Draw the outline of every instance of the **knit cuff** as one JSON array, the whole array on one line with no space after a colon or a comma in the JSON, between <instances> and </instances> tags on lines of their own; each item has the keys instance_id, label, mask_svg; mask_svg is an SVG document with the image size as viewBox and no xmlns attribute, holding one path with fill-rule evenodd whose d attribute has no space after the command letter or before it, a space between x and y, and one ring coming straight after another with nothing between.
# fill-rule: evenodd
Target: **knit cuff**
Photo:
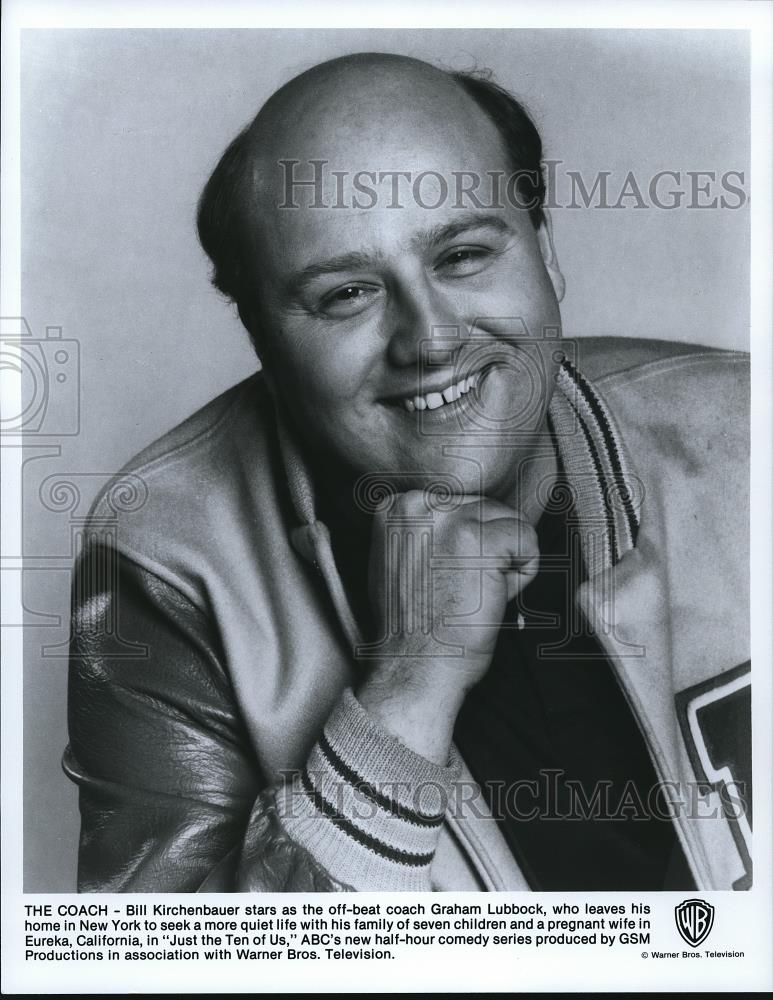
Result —
<instances>
[{"instance_id":1,"label":"knit cuff","mask_svg":"<svg viewBox=\"0 0 773 1000\"><path fill-rule=\"evenodd\" d=\"M277 811L288 834L308 851L336 879L360 890L430 890L430 868L454 780L458 778L461 762L452 747L448 767L441 767L414 752L377 724L347 688L311 752L305 768L277 792Z\"/></svg>"}]
</instances>

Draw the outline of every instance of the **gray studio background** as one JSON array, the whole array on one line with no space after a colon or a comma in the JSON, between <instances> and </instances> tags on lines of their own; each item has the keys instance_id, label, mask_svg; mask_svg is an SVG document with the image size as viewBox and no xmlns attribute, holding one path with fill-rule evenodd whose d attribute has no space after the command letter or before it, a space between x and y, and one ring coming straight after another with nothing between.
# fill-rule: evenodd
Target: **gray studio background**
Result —
<instances>
[{"instance_id":1,"label":"gray studio background","mask_svg":"<svg viewBox=\"0 0 773 1000\"><path fill-rule=\"evenodd\" d=\"M64 777L59 762L66 739L66 646L73 531L100 485L135 452L256 367L236 317L208 285L208 268L195 238L194 217L198 193L224 147L274 89L311 64L349 51L377 50L407 53L457 69L487 66L529 106L543 132L546 156L592 180L597 171L611 171L612 201L629 169L645 187L657 170L745 171L747 191L749 147L748 46L745 32L599 31L337 31L27 30L22 42L22 302L33 337L45 340L47 327L61 327L69 364L79 349L79 386L71 368L65 386L51 385L46 421L25 441L24 552L34 561L25 575L25 700L24 713L25 891L70 891L75 884L78 819L76 793ZM669 338L746 349L748 345L749 205L741 209L560 209L553 212L556 245L568 288L562 310L566 334ZM50 341L38 350L51 360L55 348Z\"/></svg>"}]
</instances>

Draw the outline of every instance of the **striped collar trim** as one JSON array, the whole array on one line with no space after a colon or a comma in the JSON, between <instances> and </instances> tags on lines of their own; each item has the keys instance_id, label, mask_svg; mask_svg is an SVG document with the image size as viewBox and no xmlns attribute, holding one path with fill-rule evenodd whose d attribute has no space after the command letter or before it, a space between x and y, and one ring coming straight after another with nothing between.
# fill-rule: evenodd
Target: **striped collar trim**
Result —
<instances>
[{"instance_id":1,"label":"striped collar trim","mask_svg":"<svg viewBox=\"0 0 773 1000\"><path fill-rule=\"evenodd\" d=\"M643 496L643 485L630 469L621 440L609 411L599 394L568 359L564 357L557 375L557 388L550 405L549 416L583 532L583 553L589 577L614 566L636 545L640 521L639 513Z\"/></svg>"}]
</instances>

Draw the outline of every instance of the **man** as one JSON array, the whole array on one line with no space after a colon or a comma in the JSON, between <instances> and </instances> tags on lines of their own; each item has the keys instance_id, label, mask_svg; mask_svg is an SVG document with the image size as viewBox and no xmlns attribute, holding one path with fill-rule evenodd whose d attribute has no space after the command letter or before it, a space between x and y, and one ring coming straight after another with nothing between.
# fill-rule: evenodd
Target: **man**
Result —
<instances>
[{"instance_id":1,"label":"man","mask_svg":"<svg viewBox=\"0 0 773 1000\"><path fill-rule=\"evenodd\" d=\"M737 354L656 341L561 341L559 304L564 288L543 203L540 137L521 106L493 84L403 57L367 54L325 62L282 87L227 150L202 195L198 228L219 288L235 301L263 368L150 447L124 470L145 483L147 503L114 522L109 490L97 500L75 580L67 774L80 785L82 822L79 885L82 890L164 891L386 889L710 889L749 885L748 641L745 365Z\"/></svg>"}]
</instances>

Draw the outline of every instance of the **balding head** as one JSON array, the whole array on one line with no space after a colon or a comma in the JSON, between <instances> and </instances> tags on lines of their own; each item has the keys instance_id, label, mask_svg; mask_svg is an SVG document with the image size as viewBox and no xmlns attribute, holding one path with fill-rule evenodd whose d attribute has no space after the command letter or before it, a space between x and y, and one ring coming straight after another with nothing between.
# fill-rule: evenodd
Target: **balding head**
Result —
<instances>
[{"instance_id":1,"label":"balding head","mask_svg":"<svg viewBox=\"0 0 773 1000\"><path fill-rule=\"evenodd\" d=\"M266 125L270 129L286 122L299 128L313 127L319 115L330 115L332 119L341 119L347 111L387 115L400 113L429 101L428 108L438 99L449 95L458 102L461 95L460 87L451 74L421 60L401 55L365 52L339 57L314 66L290 80L271 96L258 113L250 130Z\"/></svg>"},{"instance_id":2,"label":"balding head","mask_svg":"<svg viewBox=\"0 0 773 1000\"><path fill-rule=\"evenodd\" d=\"M378 153L396 140L409 153L416 141L434 142L446 137L449 141L459 143L463 137L489 130L492 124L481 113L481 109L452 75L417 59L387 54L365 53L338 58L314 67L291 80L267 101L249 129L250 141L257 155L266 163L275 154L287 156L302 148L322 154L330 151L351 153L360 149Z\"/></svg>"}]
</instances>

